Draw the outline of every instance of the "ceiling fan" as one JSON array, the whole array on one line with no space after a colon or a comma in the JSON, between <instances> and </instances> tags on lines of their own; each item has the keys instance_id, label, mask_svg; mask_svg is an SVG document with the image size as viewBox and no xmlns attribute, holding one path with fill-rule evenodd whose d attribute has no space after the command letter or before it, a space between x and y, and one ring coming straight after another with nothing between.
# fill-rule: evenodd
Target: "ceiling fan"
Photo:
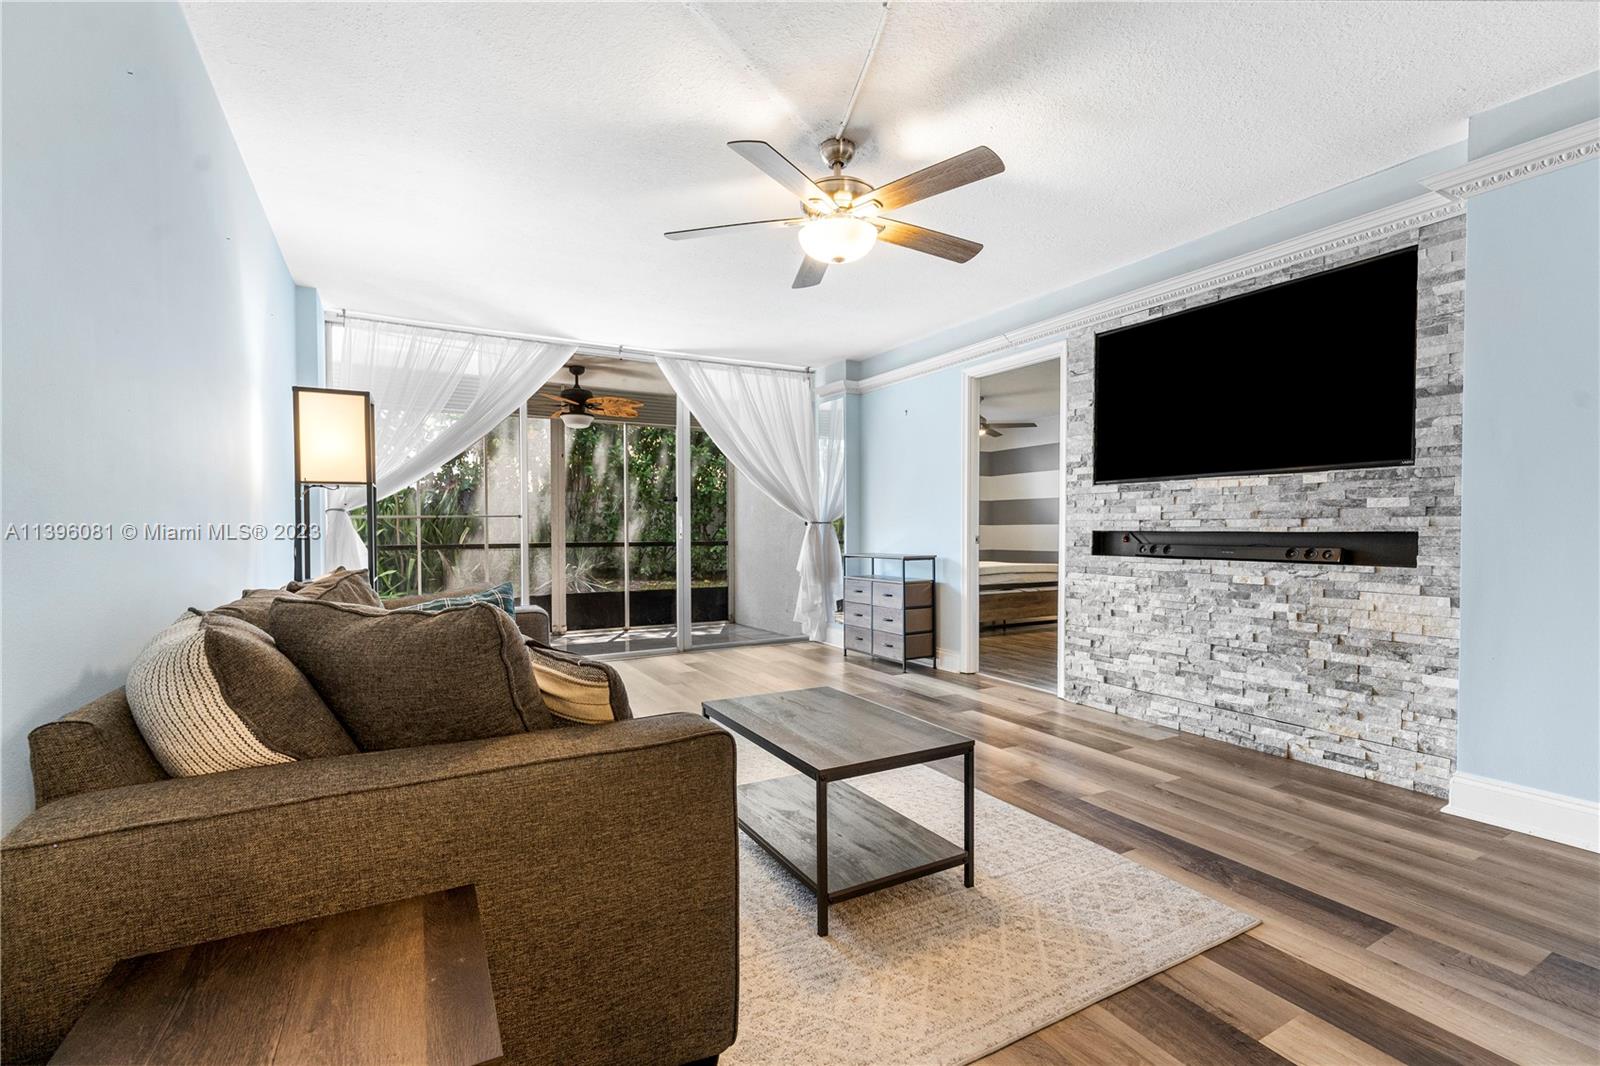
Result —
<instances>
[{"instance_id":1,"label":"ceiling fan","mask_svg":"<svg viewBox=\"0 0 1600 1066\"><path fill-rule=\"evenodd\" d=\"M855 154L855 142L835 136L819 146L832 174L814 181L765 141L732 141L728 146L798 197L803 214L794 217L666 232L667 239L679 240L768 227L799 228L799 241L806 256L791 287L800 288L819 284L828 266L854 261L867 254L878 240L964 264L982 250L981 244L889 218L880 214L1003 172L1004 162L988 147L975 148L877 188L843 171Z\"/></svg>"},{"instance_id":2,"label":"ceiling fan","mask_svg":"<svg viewBox=\"0 0 1600 1066\"><path fill-rule=\"evenodd\" d=\"M641 408L641 401L615 396L595 396L593 392L581 386L580 379L585 370L584 366L573 364L565 368L573 374L573 384L556 392L542 391L537 395L560 404L550 415L551 419L560 418L565 426L574 430L589 427L596 415L609 418L628 419L637 417Z\"/></svg>"},{"instance_id":3,"label":"ceiling fan","mask_svg":"<svg viewBox=\"0 0 1600 1066\"><path fill-rule=\"evenodd\" d=\"M727 145L800 199L801 216L666 232L667 239L681 240L770 227L798 228L800 244L805 256L792 288L818 285L828 266L861 259L880 240L959 263L970 261L984 247L979 243L889 218L881 214L1003 172L1004 164L990 148L980 146L877 188L843 170L855 154L855 143L837 136L821 142L821 153L833 173L814 181L765 141L732 141Z\"/></svg>"},{"instance_id":4,"label":"ceiling fan","mask_svg":"<svg viewBox=\"0 0 1600 1066\"><path fill-rule=\"evenodd\" d=\"M844 171L855 156L857 144L845 136L850 119L888 20L889 4L884 2L875 35L865 57L836 136L824 140L818 148L831 173L814 181L766 141L734 140L727 145L799 199L801 214L790 217L666 232L667 239L678 240L775 227L796 229L804 257L791 288L813 287L821 281L829 265L852 262L866 255L879 240L959 263L970 261L982 248L982 244L887 217L887 212L1003 172L1004 164L993 150L980 146L878 187Z\"/></svg>"},{"instance_id":5,"label":"ceiling fan","mask_svg":"<svg viewBox=\"0 0 1600 1066\"><path fill-rule=\"evenodd\" d=\"M1023 422L990 422L984 417L980 415L979 419L978 436L983 437L998 438L1004 436L1000 429L1036 428L1037 423L1029 421Z\"/></svg>"}]
</instances>

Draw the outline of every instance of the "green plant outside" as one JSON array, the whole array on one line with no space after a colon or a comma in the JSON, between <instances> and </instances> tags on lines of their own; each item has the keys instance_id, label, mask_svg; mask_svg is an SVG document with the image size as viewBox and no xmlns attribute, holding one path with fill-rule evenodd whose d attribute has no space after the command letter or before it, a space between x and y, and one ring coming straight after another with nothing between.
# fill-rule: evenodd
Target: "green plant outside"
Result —
<instances>
[{"instance_id":1,"label":"green plant outside","mask_svg":"<svg viewBox=\"0 0 1600 1066\"><path fill-rule=\"evenodd\" d=\"M513 525L518 516L485 512L491 480L501 487L493 494L502 500L509 494L496 478L516 469L516 434L504 425L418 483L379 501L377 588L385 596L436 591L477 581L517 579L503 572L506 559L516 559L514 546L490 559L483 549L485 526ZM567 542L618 542L622 541L624 465L628 476L628 542L658 542L661 546L633 547L630 560L632 589L671 588L675 586L675 429L655 426L631 426L599 421L567 437ZM727 541L727 462L702 429L691 436L691 577L696 588L726 584L727 546L703 541ZM618 547L568 547L568 589L575 592L622 589L622 548ZM535 503L528 517L529 545L550 542L549 485L535 470L531 488ZM548 590L548 548L531 547L530 571L545 577L535 580L535 593ZM364 508L350 512L359 534L366 537ZM491 544L505 542L491 534ZM429 547L417 551L419 539Z\"/></svg>"}]
</instances>

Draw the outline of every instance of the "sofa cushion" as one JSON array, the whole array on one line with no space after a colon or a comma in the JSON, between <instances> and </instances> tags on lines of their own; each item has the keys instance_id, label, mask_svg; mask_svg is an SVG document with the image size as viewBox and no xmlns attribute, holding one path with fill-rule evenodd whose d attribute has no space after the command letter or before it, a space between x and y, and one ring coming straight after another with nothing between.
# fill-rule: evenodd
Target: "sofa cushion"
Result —
<instances>
[{"instance_id":1,"label":"sofa cushion","mask_svg":"<svg viewBox=\"0 0 1600 1066\"><path fill-rule=\"evenodd\" d=\"M497 585L477 590L438 594L435 598L399 605L392 601L385 601L384 606L391 610L433 612L477 602L487 602L499 607L514 618L516 606L512 582L504 582Z\"/></svg>"},{"instance_id":2,"label":"sofa cushion","mask_svg":"<svg viewBox=\"0 0 1600 1066\"><path fill-rule=\"evenodd\" d=\"M337 603L359 604L376 607L381 606L381 601L369 582L367 569L349 570L339 566L333 571L313 580L304 582L291 581L283 589L305 598ZM250 590L246 590L245 596L250 596Z\"/></svg>"},{"instance_id":3,"label":"sofa cushion","mask_svg":"<svg viewBox=\"0 0 1600 1066\"><path fill-rule=\"evenodd\" d=\"M294 595L281 588L279 589L247 589L243 591L240 598L215 608L210 613L233 617L265 630L267 622L267 616L271 601L276 597Z\"/></svg>"},{"instance_id":4,"label":"sofa cushion","mask_svg":"<svg viewBox=\"0 0 1600 1066\"><path fill-rule=\"evenodd\" d=\"M508 614L489 603L479 602L434 613L404 611L286 597L272 601L268 625L280 648L305 674L363 750L381 750L488 738L551 725L550 717L541 700L521 634Z\"/></svg>"},{"instance_id":5,"label":"sofa cushion","mask_svg":"<svg viewBox=\"0 0 1600 1066\"><path fill-rule=\"evenodd\" d=\"M53 801L81 793L159 781L168 778L145 743L131 715L124 690L119 688L54 721L38 726L28 734L31 767L37 806L42 806Z\"/></svg>"},{"instance_id":6,"label":"sofa cushion","mask_svg":"<svg viewBox=\"0 0 1600 1066\"><path fill-rule=\"evenodd\" d=\"M615 669L603 662L587 659L547 647L530 640L526 645L544 703L552 715L570 722L597 724L633 718L622 679Z\"/></svg>"},{"instance_id":7,"label":"sofa cushion","mask_svg":"<svg viewBox=\"0 0 1600 1066\"><path fill-rule=\"evenodd\" d=\"M191 611L156 636L132 663L126 686L129 707L147 746L170 776L188 776L357 752L356 746L300 671L276 647L266 632L238 618Z\"/></svg>"}]
</instances>

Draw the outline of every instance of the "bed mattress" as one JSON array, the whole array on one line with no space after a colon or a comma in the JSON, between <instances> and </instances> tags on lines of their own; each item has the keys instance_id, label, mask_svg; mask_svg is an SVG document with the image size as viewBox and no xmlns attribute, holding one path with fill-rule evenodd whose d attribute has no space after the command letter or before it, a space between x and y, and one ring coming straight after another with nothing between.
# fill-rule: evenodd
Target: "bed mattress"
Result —
<instances>
[{"instance_id":1,"label":"bed mattress","mask_svg":"<svg viewBox=\"0 0 1600 1066\"><path fill-rule=\"evenodd\" d=\"M1057 563L1012 562L984 560L979 562L979 577L980 589L1017 588L1052 586L1057 582L1058 568Z\"/></svg>"}]
</instances>

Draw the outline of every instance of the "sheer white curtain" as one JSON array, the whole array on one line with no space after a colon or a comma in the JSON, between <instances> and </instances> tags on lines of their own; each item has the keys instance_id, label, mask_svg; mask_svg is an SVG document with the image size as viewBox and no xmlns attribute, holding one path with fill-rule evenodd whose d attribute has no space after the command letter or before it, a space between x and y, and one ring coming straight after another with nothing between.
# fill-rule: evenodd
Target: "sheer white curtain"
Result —
<instances>
[{"instance_id":1,"label":"sheer white curtain","mask_svg":"<svg viewBox=\"0 0 1600 1066\"><path fill-rule=\"evenodd\" d=\"M443 465L489 431L560 369L573 353L574 347L358 319L346 318L342 347L329 366L329 387L370 391L375 408L376 489L380 500ZM367 566L367 551L348 515L348 509L365 505L365 490L358 488L329 490L324 525L324 565L357 569Z\"/></svg>"},{"instance_id":2,"label":"sheer white curtain","mask_svg":"<svg viewBox=\"0 0 1600 1066\"><path fill-rule=\"evenodd\" d=\"M808 524L797 565L801 580L794 616L810 639L823 641L842 590L842 556L832 523L844 513L844 443L842 405L831 405L819 412L810 375L704 362L657 358L665 378L732 464L780 505Z\"/></svg>"}]
</instances>

